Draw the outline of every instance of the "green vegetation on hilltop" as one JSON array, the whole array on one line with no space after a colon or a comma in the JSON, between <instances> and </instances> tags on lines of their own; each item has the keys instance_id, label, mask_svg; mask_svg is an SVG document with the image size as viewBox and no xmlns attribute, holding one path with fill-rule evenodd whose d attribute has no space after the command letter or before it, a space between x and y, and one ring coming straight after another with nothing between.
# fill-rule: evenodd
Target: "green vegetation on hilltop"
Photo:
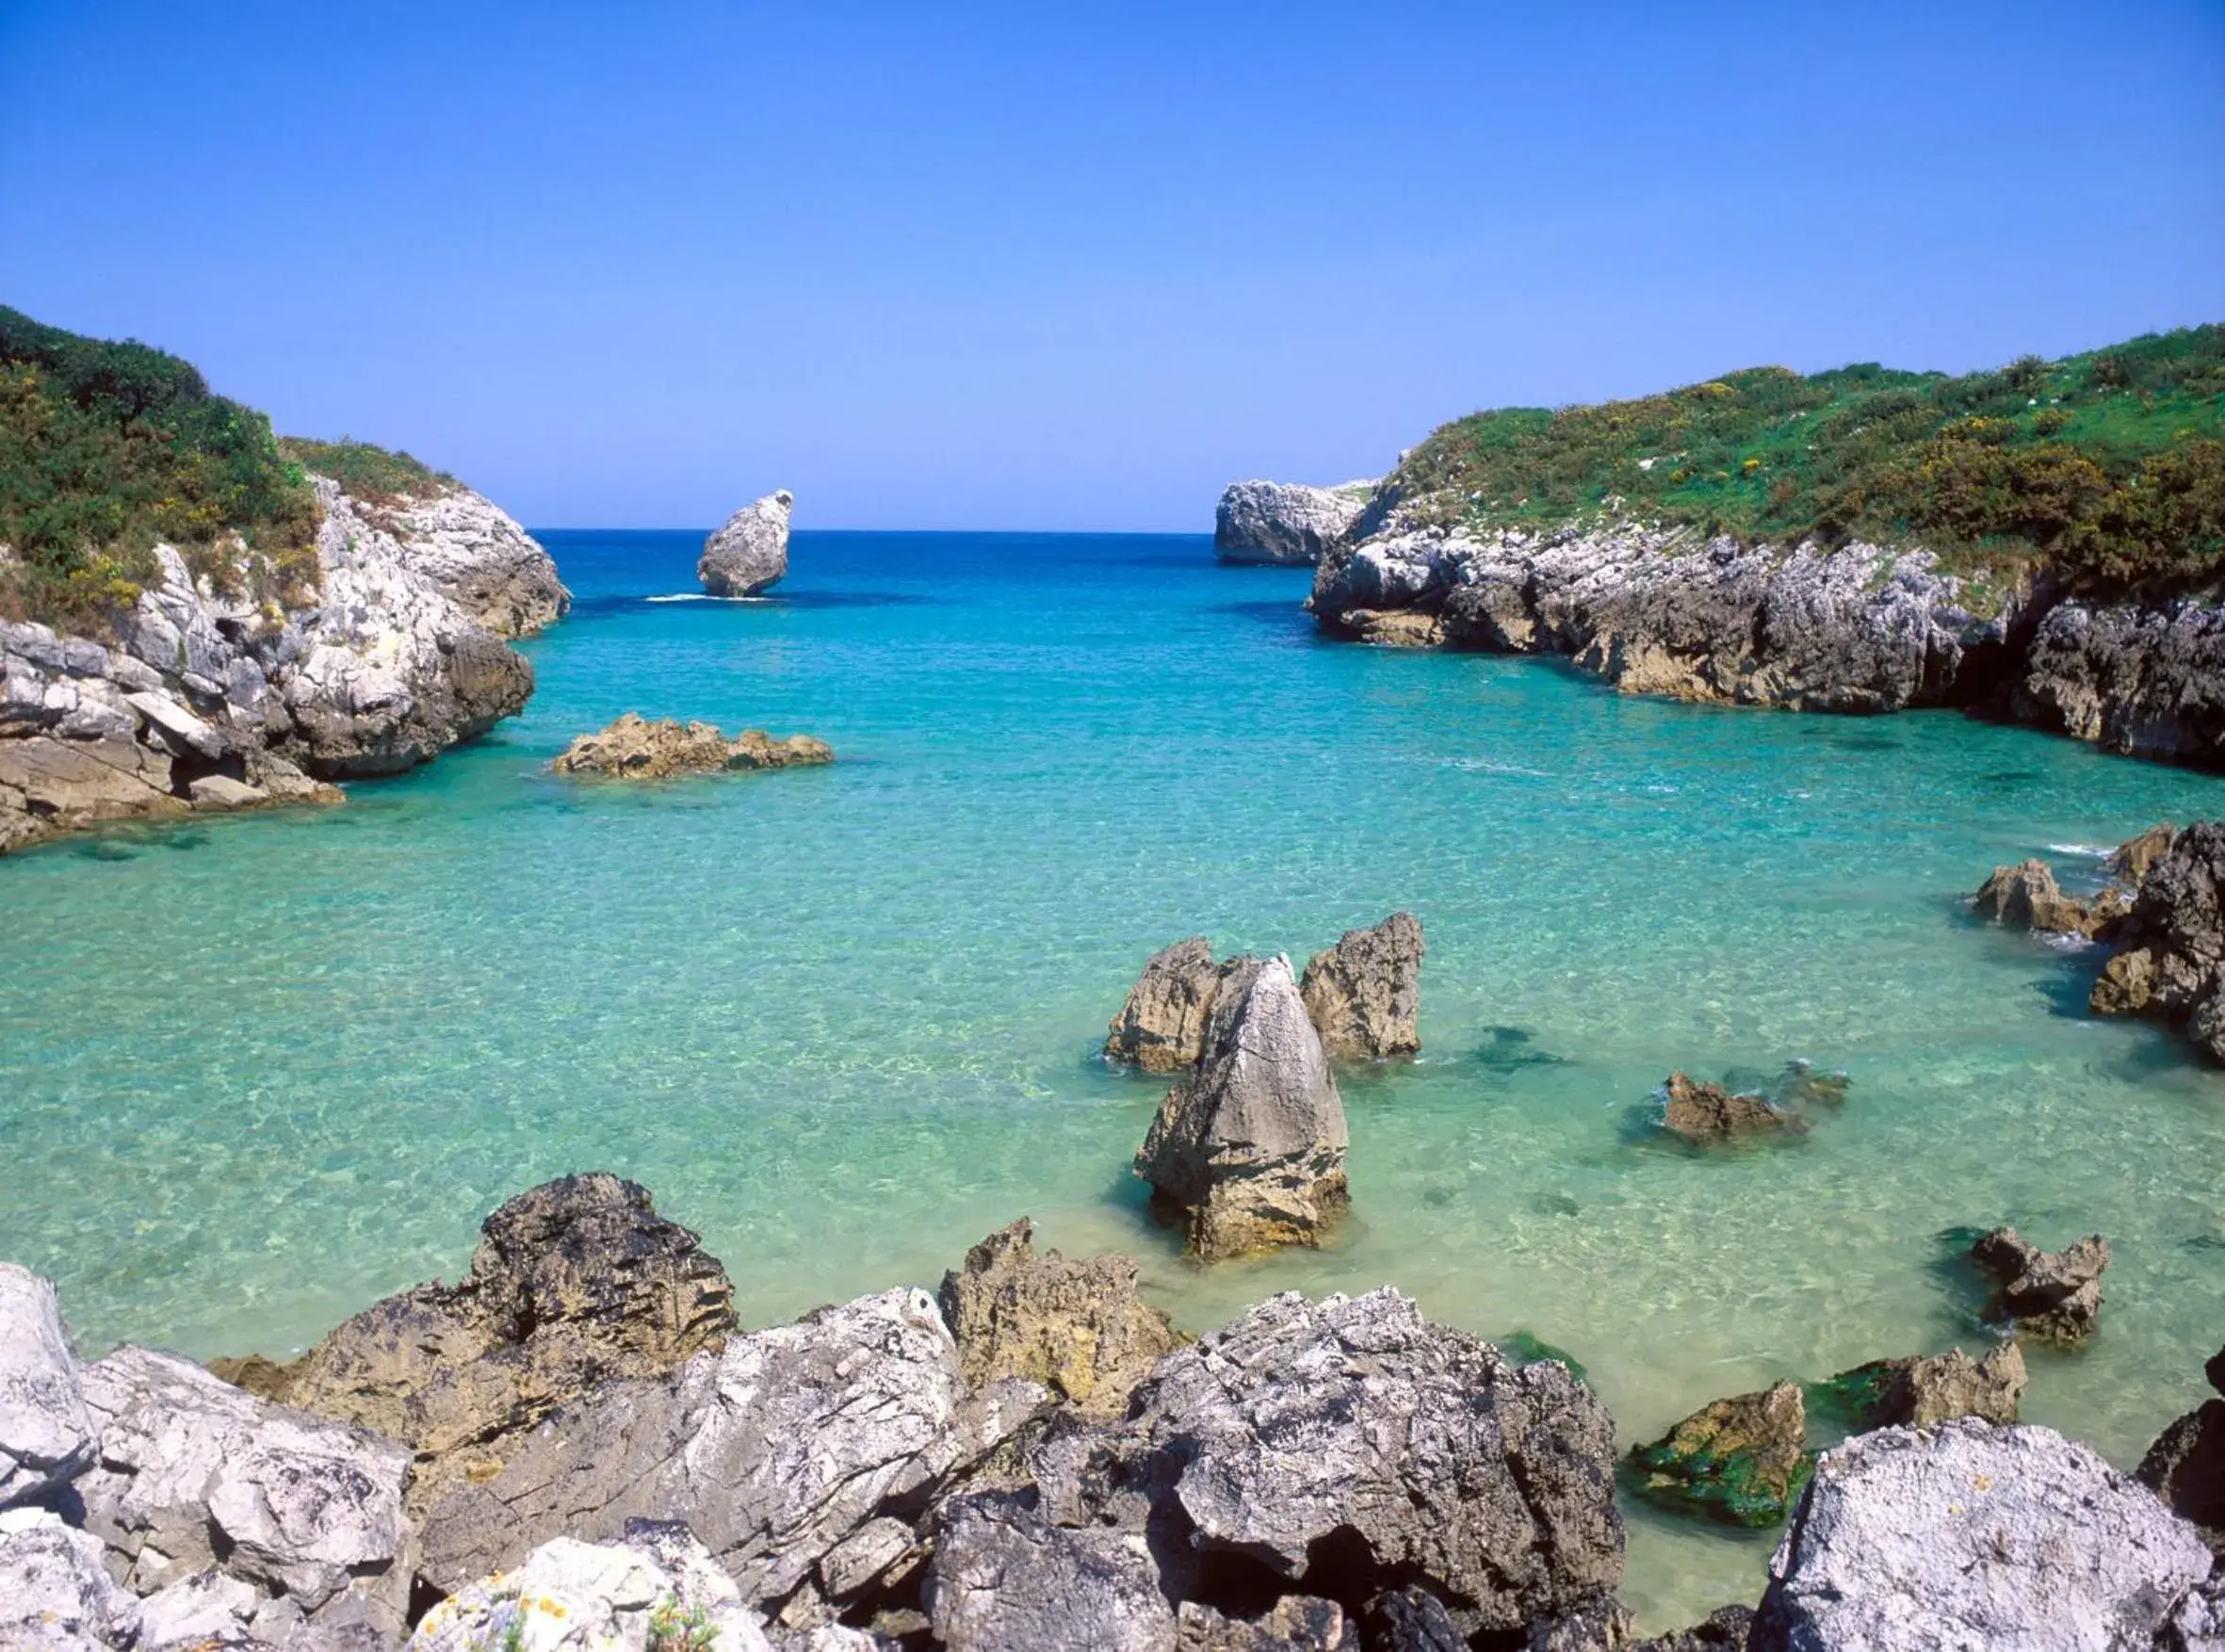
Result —
<instances>
[{"instance_id":1,"label":"green vegetation on hilltop","mask_svg":"<svg viewBox=\"0 0 2225 1652\"><path fill-rule=\"evenodd\" d=\"M1537 526L1603 510L1756 541L1918 540L1960 565L2042 562L2075 587L2098 592L2182 591L2215 582L2225 570L2225 325L2159 333L2057 362L2026 356L1997 371L1953 377L1859 365L1806 376L1779 367L1752 368L1650 397L1555 410L1515 408L1483 412L1442 427L1404 459L1392 479L1423 515L1486 526Z\"/></svg>"},{"instance_id":2,"label":"green vegetation on hilltop","mask_svg":"<svg viewBox=\"0 0 2225 1652\"><path fill-rule=\"evenodd\" d=\"M405 451L392 451L344 437L331 443L298 437L281 437L277 445L283 456L307 471L338 481L350 495L373 505L393 505L406 498L437 495L460 486L454 476L432 469Z\"/></svg>"}]
</instances>

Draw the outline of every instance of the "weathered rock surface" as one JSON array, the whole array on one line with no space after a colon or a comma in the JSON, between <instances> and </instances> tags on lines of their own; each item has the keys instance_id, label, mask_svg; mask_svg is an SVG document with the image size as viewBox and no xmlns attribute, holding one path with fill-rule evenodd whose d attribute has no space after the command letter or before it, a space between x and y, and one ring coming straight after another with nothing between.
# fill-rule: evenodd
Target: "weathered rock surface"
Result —
<instances>
[{"instance_id":1,"label":"weathered rock surface","mask_svg":"<svg viewBox=\"0 0 2225 1652\"><path fill-rule=\"evenodd\" d=\"M656 1214L647 1190L605 1172L549 1182L510 1200L486 1219L470 1271L453 1287L433 1282L386 1299L338 1327L294 1366L258 1374L257 1387L301 1408L355 1423L407 1444L418 1454L412 1505L422 1509L463 1478L484 1479L500 1466L522 1434L556 1409L616 1380L664 1376L698 1352L718 1347L735 1325L731 1287L720 1263L701 1249L698 1235Z\"/></svg>"},{"instance_id":2,"label":"weathered rock surface","mask_svg":"<svg viewBox=\"0 0 2225 1652\"><path fill-rule=\"evenodd\" d=\"M707 539L698 565L698 576L706 593L726 598L759 594L778 582L788 572L787 551L793 497L786 490L769 494L738 510Z\"/></svg>"},{"instance_id":3,"label":"weathered rock surface","mask_svg":"<svg viewBox=\"0 0 2225 1652\"><path fill-rule=\"evenodd\" d=\"M1364 511L1374 484L1361 481L1327 487L1254 480L1233 483L1224 491L1216 508L1215 554L1222 562L1312 565L1342 540Z\"/></svg>"},{"instance_id":4,"label":"weathered rock surface","mask_svg":"<svg viewBox=\"0 0 2225 1652\"><path fill-rule=\"evenodd\" d=\"M1701 1623L1677 1631L1631 1643L1627 1652L1745 1652L1756 1615L1751 1608L1736 1605L1720 1608Z\"/></svg>"},{"instance_id":5,"label":"weathered rock surface","mask_svg":"<svg viewBox=\"0 0 2225 1652\"><path fill-rule=\"evenodd\" d=\"M940 1537L921 1592L935 1636L950 1652L1170 1652L1176 1644L1176 1615L1143 1534L1107 1527L1054 1525L1022 1499L989 1494L956 1498L943 1511Z\"/></svg>"},{"instance_id":6,"label":"weathered rock surface","mask_svg":"<svg viewBox=\"0 0 2225 1652\"><path fill-rule=\"evenodd\" d=\"M1805 1448L1806 1416L1802 1390L1796 1383L1782 1382L1766 1390L1713 1401L1682 1421L1657 1442L1633 1448L1630 1457L1648 1495L1669 1505L1741 1526L1764 1527L1782 1521L1806 1482L1814 1463Z\"/></svg>"},{"instance_id":7,"label":"weathered rock surface","mask_svg":"<svg viewBox=\"0 0 2225 1652\"><path fill-rule=\"evenodd\" d=\"M2156 1640L2157 1652L2225 1652L2225 1569L2220 1569L2179 1602Z\"/></svg>"},{"instance_id":8,"label":"weathered rock surface","mask_svg":"<svg viewBox=\"0 0 2225 1652\"><path fill-rule=\"evenodd\" d=\"M2091 1336L2103 1301L2101 1279L2111 1256L2107 1243L2099 1234L2081 1239L2058 1253L2044 1252L2022 1239L2012 1227L2000 1227L1984 1234L1973 1246L1971 1256L1998 1283L1990 1315L2019 1332L2061 1344L2077 1344Z\"/></svg>"},{"instance_id":9,"label":"weathered rock surface","mask_svg":"<svg viewBox=\"0 0 2225 1652\"><path fill-rule=\"evenodd\" d=\"M961 1271L946 1273L938 1297L943 1317L956 1342L964 1382L976 1389L1011 1377L1039 1384L1085 1413L1117 1415L1126 1409L1129 1395L1161 1357L1181 1341L1164 1314L1136 1296L1137 1262L1117 1254L1068 1261L1056 1251L1038 1256L1032 1248L1031 1224L1025 1217L971 1247Z\"/></svg>"},{"instance_id":10,"label":"weathered rock surface","mask_svg":"<svg viewBox=\"0 0 2225 1652\"><path fill-rule=\"evenodd\" d=\"M1730 1092L1712 1082L1695 1080L1681 1072L1672 1074L1666 1082L1663 1126L1672 1133L1698 1144L1747 1136L1805 1129L1805 1124L1796 1114L1760 1095Z\"/></svg>"},{"instance_id":11,"label":"weathered rock surface","mask_svg":"<svg viewBox=\"0 0 2225 1652\"><path fill-rule=\"evenodd\" d=\"M1239 964L1223 980L1210 1014L1203 1059L1164 1098L1136 1160L1135 1170L1186 1220L1190 1249L1202 1259L1213 1260L1289 1244L1317 1244L1349 1202L1343 1165L1348 1138L1342 1106L1320 1037L1310 1021L1286 959Z\"/></svg>"},{"instance_id":12,"label":"weathered rock surface","mask_svg":"<svg viewBox=\"0 0 2225 1652\"><path fill-rule=\"evenodd\" d=\"M2022 663L2012 707L2022 719L2122 753L2217 766L2225 756L2225 607L2184 599L2150 608L2132 605L2096 606L2070 600L2054 607L2038 623Z\"/></svg>"},{"instance_id":13,"label":"weathered rock surface","mask_svg":"<svg viewBox=\"0 0 2225 1652\"><path fill-rule=\"evenodd\" d=\"M550 765L559 773L603 776L630 780L659 780L689 773L748 770L833 762L833 748L816 737L798 735L776 740L761 730L748 729L729 741L715 725L699 721L648 721L630 711L598 733L577 737Z\"/></svg>"},{"instance_id":14,"label":"weathered rock surface","mask_svg":"<svg viewBox=\"0 0 2225 1652\"><path fill-rule=\"evenodd\" d=\"M1832 1377L1825 1386L1833 1401L1843 1408L1860 1430L1901 1425L1925 1427L1958 1417L1973 1417L1997 1424L2014 1424L2028 1377L2022 1352L2014 1342L1998 1344L1974 1362L1957 1347L1940 1356L1913 1356L1871 1362Z\"/></svg>"},{"instance_id":15,"label":"weathered rock surface","mask_svg":"<svg viewBox=\"0 0 2225 1652\"><path fill-rule=\"evenodd\" d=\"M1104 1053L1109 1060L1136 1066L1148 1073L1175 1073L1195 1065L1203 1055L1207 1023L1225 971L1245 961L1237 960L1226 966L1214 963L1208 939L1197 935L1176 943L1151 957L1110 1028Z\"/></svg>"},{"instance_id":16,"label":"weathered rock surface","mask_svg":"<svg viewBox=\"0 0 2225 1652\"><path fill-rule=\"evenodd\" d=\"M2092 933L2095 918L2085 902L2064 896L2049 865L2036 857L2013 866L1997 866L1973 899L1973 911L1990 921L2039 931L2085 935Z\"/></svg>"},{"instance_id":17,"label":"weathered rock surface","mask_svg":"<svg viewBox=\"0 0 2225 1652\"><path fill-rule=\"evenodd\" d=\"M95 1436L52 1283L15 1264L0 1262L0 1507L41 1497L68 1483L94 1461Z\"/></svg>"},{"instance_id":18,"label":"weathered rock surface","mask_svg":"<svg viewBox=\"0 0 2225 1652\"><path fill-rule=\"evenodd\" d=\"M1316 1596L1286 1595L1257 1618L1233 1617L1200 1603L1184 1602L1177 1609L1177 1652L1362 1652L1356 1623L1339 1603Z\"/></svg>"},{"instance_id":19,"label":"weathered rock surface","mask_svg":"<svg viewBox=\"0 0 2225 1652\"><path fill-rule=\"evenodd\" d=\"M969 1396L962 1385L957 1349L925 1292L894 1290L821 1311L799 1322L731 1337L721 1352L699 1353L664 1382L615 1382L541 1425L490 1482L456 1490L433 1509L426 1525L424 1572L444 1589L513 1566L532 1548L560 1534L598 1543L623 1535L627 1519L685 1520L755 1607L774 1607L824 1582L820 1563L879 1515L918 1508L946 1473L977 1456L1018 1420L1027 1404L1001 1390Z\"/></svg>"},{"instance_id":20,"label":"weathered rock surface","mask_svg":"<svg viewBox=\"0 0 2225 1652\"><path fill-rule=\"evenodd\" d=\"M572 595L562 584L552 558L517 522L486 498L467 488L452 485L362 510L403 546L408 563L487 631L505 640L530 637L566 616Z\"/></svg>"},{"instance_id":21,"label":"weathered rock surface","mask_svg":"<svg viewBox=\"0 0 2225 1652\"><path fill-rule=\"evenodd\" d=\"M1332 1060L1377 1060L1418 1053L1419 973L1425 954L1421 926L1410 914L1399 911L1371 929L1347 931L1334 947L1316 954L1307 964L1300 986L1306 1006Z\"/></svg>"},{"instance_id":22,"label":"weathered rock surface","mask_svg":"<svg viewBox=\"0 0 2225 1652\"><path fill-rule=\"evenodd\" d=\"M2125 947L2110 960L2092 991L2089 1006L2098 1013L2147 1015L2179 1028L2197 1047L2216 1061L2225 1061L2225 821L2198 822L2178 834L2143 880L2120 934Z\"/></svg>"},{"instance_id":23,"label":"weathered rock surface","mask_svg":"<svg viewBox=\"0 0 2225 1652\"><path fill-rule=\"evenodd\" d=\"M2156 1492L2174 1511L2199 1528L2213 1549L2225 1558L2225 1399L2212 1398L2170 1424L2150 1449L2136 1471L2138 1479ZM2214 1387L2225 1394L2225 1349L2208 1361L2205 1372Z\"/></svg>"},{"instance_id":24,"label":"weathered rock surface","mask_svg":"<svg viewBox=\"0 0 2225 1652\"><path fill-rule=\"evenodd\" d=\"M76 1481L86 1529L107 1546L110 1568L134 1594L150 1594L213 1567L253 1587L259 1597L252 1628L273 1641L305 1622L331 1629L361 1624L396 1641L404 1628L414 1556L402 1502L411 1453L398 1442L250 1396L182 1358L127 1345L82 1370L84 1396L100 1433L99 1462Z\"/></svg>"},{"instance_id":25,"label":"weathered rock surface","mask_svg":"<svg viewBox=\"0 0 2225 1652\"><path fill-rule=\"evenodd\" d=\"M0 1645L11 1652L126 1652L140 1643L141 1604L108 1575L100 1540L42 1510L18 1509L0 1514Z\"/></svg>"},{"instance_id":26,"label":"weathered rock surface","mask_svg":"<svg viewBox=\"0 0 2225 1652\"><path fill-rule=\"evenodd\" d=\"M1750 1644L1759 1652L1860 1647L1868 1652L2000 1652L2012 1648L2117 1652L2148 1647L2175 1607L2208 1574L2213 1558L2193 1529L2094 1452L2041 1427L2001 1428L1966 1418L1927 1430L1893 1428L1864 1434L1826 1454L1777 1553Z\"/></svg>"}]
</instances>

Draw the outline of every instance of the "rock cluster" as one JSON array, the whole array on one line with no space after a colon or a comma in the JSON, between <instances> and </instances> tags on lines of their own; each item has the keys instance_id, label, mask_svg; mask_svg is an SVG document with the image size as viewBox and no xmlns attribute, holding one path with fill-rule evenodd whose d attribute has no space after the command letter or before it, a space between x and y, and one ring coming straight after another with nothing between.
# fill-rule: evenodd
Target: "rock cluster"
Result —
<instances>
[{"instance_id":1,"label":"rock cluster","mask_svg":"<svg viewBox=\"0 0 2225 1652\"><path fill-rule=\"evenodd\" d=\"M2178 1514L2194 1524L2214 1549L2225 1558L2225 1399L2211 1398L2169 1425L2150 1449L2137 1469L2137 1478L2155 1491ZM2225 1395L2225 1349L2209 1359L2204 1371L2213 1388ZM2219 1632L2225 1634L2225 1622L2220 1622Z\"/></svg>"},{"instance_id":2,"label":"rock cluster","mask_svg":"<svg viewBox=\"0 0 2225 1652\"><path fill-rule=\"evenodd\" d=\"M713 724L668 720L648 721L630 711L598 733L577 737L550 765L556 772L632 780L660 780L690 773L750 770L833 762L833 748L814 736L798 735L778 740L756 729L748 729L730 741Z\"/></svg>"},{"instance_id":3,"label":"rock cluster","mask_svg":"<svg viewBox=\"0 0 2225 1652\"><path fill-rule=\"evenodd\" d=\"M1364 511L1374 484L1357 481L1328 488L1255 480L1233 483L1224 491L1215 510L1215 554L1222 562L1310 566L1341 542Z\"/></svg>"},{"instance_id":4,"label":"rock cluster","mask_svg":"<svg viewBox=\"0 0 2225 1652\"><path fill-rule=\"evenodd\" d=\"M2013 1227L2002 1227L1985 1233L1973 1245L1971 1255L1999 1286L1989 1314L2021 1335L2028 1334L2043 1341L2071 1345L2086 1341L2095 1330L2103 1299L2101 1279L2111 1256L2108 1245L2100 1235L2088 1236L2055 1253L2043 1252L2021 1238Z\"/></svg>"},{"instance_id":5,"label":"rock cluster","mask_svg":"<svg viewBox=\"0 0 2225 1652\"><path fill-rule=\"evenodd\" d=\"M758 595L778 582L787 574L792 495L783 489L764 496L739 510L707 539L698 564L698 577L706 591L713 596L737 597Z\"/></svg>"}]
</instances>

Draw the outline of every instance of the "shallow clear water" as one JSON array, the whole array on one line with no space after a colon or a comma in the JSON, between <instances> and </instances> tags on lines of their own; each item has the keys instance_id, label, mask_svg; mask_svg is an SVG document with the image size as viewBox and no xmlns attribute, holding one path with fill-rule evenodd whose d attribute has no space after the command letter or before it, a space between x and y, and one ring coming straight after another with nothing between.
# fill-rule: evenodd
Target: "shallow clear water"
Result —
<instances>
[{"instance_id":1,"label":"shallow clear water","mask_svg":"<svg viewBox=\"0 0 2225 1652\"><path fill-rule=\"evenodd\" d=\"M1942 1230L2010 1220L2049 1246L2098 1228L2117 1248L2101 1336L2076 1355L2036 1355L2026 1417L2077 1433L2126 1465L2201 1390L2201 1361L2225 1338L2225 1077L2193 1067L2156 1031L2084 1016L2090 960L1973 924L1959 901L1994 863L2225 811L2225 784L1943 713L1861 721L1624 700L1551 663L1389 653L1317 642L1299 610L1303 573L1215 568L1203 539L799 534L777 602L646 602L692 589L693 535L549 534L579 605L572 621L531 645L541 690L498 737L407 779L355 788L346 808L106 835L0 862L8 948L0 987L0 1253L57 1277L78 1340L286 1353L385 1290L463 1268L484 1210L547 1175L601 1165L643 1180L725 1260L750 1324L901 1281L932 1284L983 1231L1028 1211L1050 1244L1139 1253L1156 1298L1200 1329L1270 1290L1404 1286L1432 1312L1490 1335L1523 1327L1580 1356L1631 1441L1721 1394L1978 1336ZM1356 1218L1335 1249L1199 1272L1151 1225L1128 1168L1160 1089L1094 1060L1105 1023L1146 954L1184 933L1298 957L1403 904L1426 923L1422 1061L1347 1079ZM629 709L825 735L843 758L835 768L619 791L555 780L543 767L569 737ZM1797 1055L1852 1074L1847 1106L1796 1144L1701 1158L1664 1147L1642 1125L1647 1098L1669 1070L1772 1072ZM1628 1597L1655 1627L1758 1593L1768 1545L1634 1513Z\"/></svg>"}]
</instances>

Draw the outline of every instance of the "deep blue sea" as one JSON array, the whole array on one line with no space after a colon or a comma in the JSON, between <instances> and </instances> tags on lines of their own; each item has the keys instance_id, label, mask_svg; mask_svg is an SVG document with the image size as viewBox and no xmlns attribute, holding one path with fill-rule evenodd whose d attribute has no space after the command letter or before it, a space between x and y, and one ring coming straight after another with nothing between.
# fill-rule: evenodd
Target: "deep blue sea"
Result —
<instances>
[{"instance_id":1,"label":"deep blue sea","mask_svg":"<svg viewBox=\"0 0 2225 1652\"><path fill-rule=\"evenodd\" d=\"M288 1353L384 1291L463 1269L485 1210L548 1175L603 1166L642 1180L726 1262L748 1324L904 1281L932 1286L987 1230L1028 1212L1048 1244L1141 1255L1150 1293L1196 1329L1273 1290L1403 1286L1434 1313L1488 1335L1524 1328L1580 1357L1630 1439L1648 1438L1710 1398L1981 1336L1947 1231L2009 1220L2048 1246L2099 1229L2116 1246L2100 1338L2077 1354L2035 1353L2025 1416L2087 1438L2124 1465L2203 1390L2200 1365L2225 1336L2225 1084L2151 1027L2093 1022L2081 1008L2094 959L1973 923L1962 900L1995 863L2038 853L2091 883L2100 850L2159 819L2225 815L2225 783L1943 712L1860 721L1628 700L1552 662L1393 653L1320 642L1301 610L1304 572L1218 568L1205 538L799 533L772 601L689 601L697 533L547 532L577 604L571 620L528 645L541 683L529 710L486 741L328 810L110 833L0 862L8 945L0 986L0 1253L55 1276L85 1352L128 1337L192 1352ZM1222 948L1309 952L1402 905L1425 922L1421 1061L1347 1077L1354 1218L1334 1249L1199 1271L1149 1220L1129 1167L1161 1088L1097 1061L1105 1023L1151 950L1197 931ZM551 777L549 757L625 710L825 736L836 766L623 790ZM1848 1103L1798 1142L1705 1158L1665 1147L1646 1115L1668 1071L1765 1077L1797 1057L1850 1073ZM1634 1510L1629 1597L1654 1627L1758 1594L1770 1539L1720 1535Z\"/></svg>"}]
</instances>

